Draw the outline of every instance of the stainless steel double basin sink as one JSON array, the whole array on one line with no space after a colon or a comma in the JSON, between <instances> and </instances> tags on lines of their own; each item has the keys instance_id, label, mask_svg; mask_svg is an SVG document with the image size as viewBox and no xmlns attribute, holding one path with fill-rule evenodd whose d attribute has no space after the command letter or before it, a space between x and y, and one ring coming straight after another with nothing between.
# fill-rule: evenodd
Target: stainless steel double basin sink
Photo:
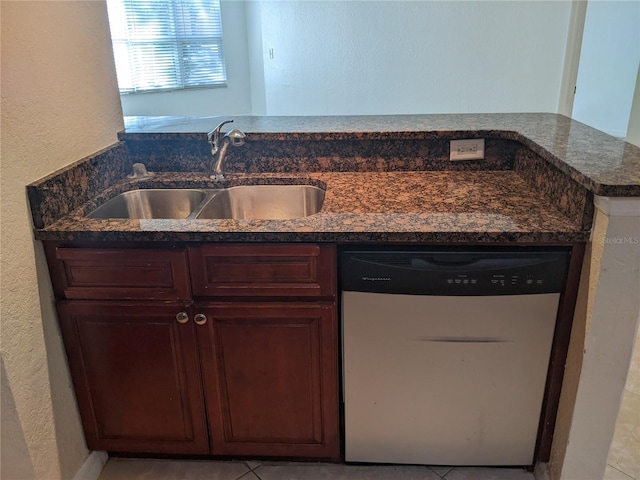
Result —
<instances>
[{"instance_id":1,"label":"stainless steel double basin sink","mask_svg":"<svg viewBox=\"0 0 640 480\"><path fill-rule=\"evenodd\" d=\"M108 201L88 214L89 218L105 219L110 218L147 219L288 219L308 216L319 212L323 205L325 191L321 188L309 185L247 185L218 189L149 189L133 190L122 193Z\"/></svg>"}]
</instances>

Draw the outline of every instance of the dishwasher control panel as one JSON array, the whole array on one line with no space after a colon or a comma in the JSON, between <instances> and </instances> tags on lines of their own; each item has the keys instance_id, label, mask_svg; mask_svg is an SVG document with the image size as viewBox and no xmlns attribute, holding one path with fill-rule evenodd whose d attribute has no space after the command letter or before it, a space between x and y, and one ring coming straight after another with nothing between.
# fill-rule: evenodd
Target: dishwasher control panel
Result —
<instances>
[{"instance_id":1,"label":"dishwasher control panel","mask_svg":"<svg viewBox=\"0 0 640 480\"><path fill-rule=\"evenodd\" d=\"M480 276L471 274L456 274L452 275L447 278L447 284L454 285L478 285L478 281L488 280L490 284L499 289L500 287L525 285L533 288L536 286L542 286L546 284L544 275L537 275L529 273L525 275L511 274L500 274L496 273L491 275L488 279L484 279Z\"/></svg>"},{"instance_id":2,"label":"dishwasher control panel","mask_svg":"<svg viewBox=\"0 0 640 480\"><path fill-rule=\"evenodd\" d=\"M502 295L554 293L563 291L567 274L570 254L570 248L543 249L539 248L498 249L478 248L463 249L409 250L346 250L341 255L341 274L342 290L349 291L426 295Z\"/></svg>"}]
</instances>

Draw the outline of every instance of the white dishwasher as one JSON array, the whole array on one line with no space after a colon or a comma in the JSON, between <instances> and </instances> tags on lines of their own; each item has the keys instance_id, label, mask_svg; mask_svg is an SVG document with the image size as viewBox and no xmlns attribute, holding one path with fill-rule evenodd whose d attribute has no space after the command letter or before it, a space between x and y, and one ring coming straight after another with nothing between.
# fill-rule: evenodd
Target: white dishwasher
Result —
<instances>
[{"instance_id":1,"label":"white dishwasher","mask_svg":"<svg viewBox=\"0 0 640 480\"><path fill-rule=\"evenodd\" d=\"M446 465L532 465L560 296L564 286L569 258L569 249L518 248L428 248L423 249L349 250L341 254L343 380L346 461Z\"/></svg>"}]
</instances>

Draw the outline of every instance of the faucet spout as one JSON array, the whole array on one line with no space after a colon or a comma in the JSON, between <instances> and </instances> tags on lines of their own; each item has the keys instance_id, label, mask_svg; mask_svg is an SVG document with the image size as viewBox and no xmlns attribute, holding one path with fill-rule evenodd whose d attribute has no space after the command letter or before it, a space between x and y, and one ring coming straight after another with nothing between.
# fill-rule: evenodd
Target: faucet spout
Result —
<instances>
[{"instance_id":1,"label":"faucet spout","mask_svg":"<svg viewBox=\"0 0 640 480\"><path fill-rule=\"evenodd\" d=\"M227 152L229 145L236 146L244 145L246 136L243 132L237 129L234 129L226 133L221 140L219 139L221 129L223 125L233 122L233 120L229 120L221 123L213 130L208 135L208 140L211 145L212 160L211 165L211 169L212 173L209 177L219 181L224 179L223 166L223 162Z\"/></svg>"},{"instance_id":2,"label":"faucet spout","mask_svg":"<svg viewBox=\"0 0 640 480\"><path fill-rule=\"evenodd\" d=\"M222 168L222 163L226 155L226 153L230 143L227 137L225 136L222 141L218 148L217 155L218 156L214 155L215 165L214 163L213 171L211 177L212 178L219 181L224 179L224 174Z\"/></svg>"}]
</instances>

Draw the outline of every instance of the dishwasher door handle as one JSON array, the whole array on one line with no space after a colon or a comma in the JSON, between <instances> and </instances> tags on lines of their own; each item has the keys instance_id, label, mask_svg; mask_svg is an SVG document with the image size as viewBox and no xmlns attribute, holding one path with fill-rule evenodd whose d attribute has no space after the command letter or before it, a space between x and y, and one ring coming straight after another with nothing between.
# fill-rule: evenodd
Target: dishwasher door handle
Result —
<instances>
[{"instance_id":1,"label":"dishwasher door handle","mask_svg":"<svg viewBox=\"0 0 640 480\"><path fill-rule=\"evenodd\" d=\"M464 343L468 344L475 343L481 344L504 343L511 342L511 340L501 338L493 337L427 337L425 338L419 338L412 340L415 341L422 342L445 343Z\"/></svg>"}]
</instances>

